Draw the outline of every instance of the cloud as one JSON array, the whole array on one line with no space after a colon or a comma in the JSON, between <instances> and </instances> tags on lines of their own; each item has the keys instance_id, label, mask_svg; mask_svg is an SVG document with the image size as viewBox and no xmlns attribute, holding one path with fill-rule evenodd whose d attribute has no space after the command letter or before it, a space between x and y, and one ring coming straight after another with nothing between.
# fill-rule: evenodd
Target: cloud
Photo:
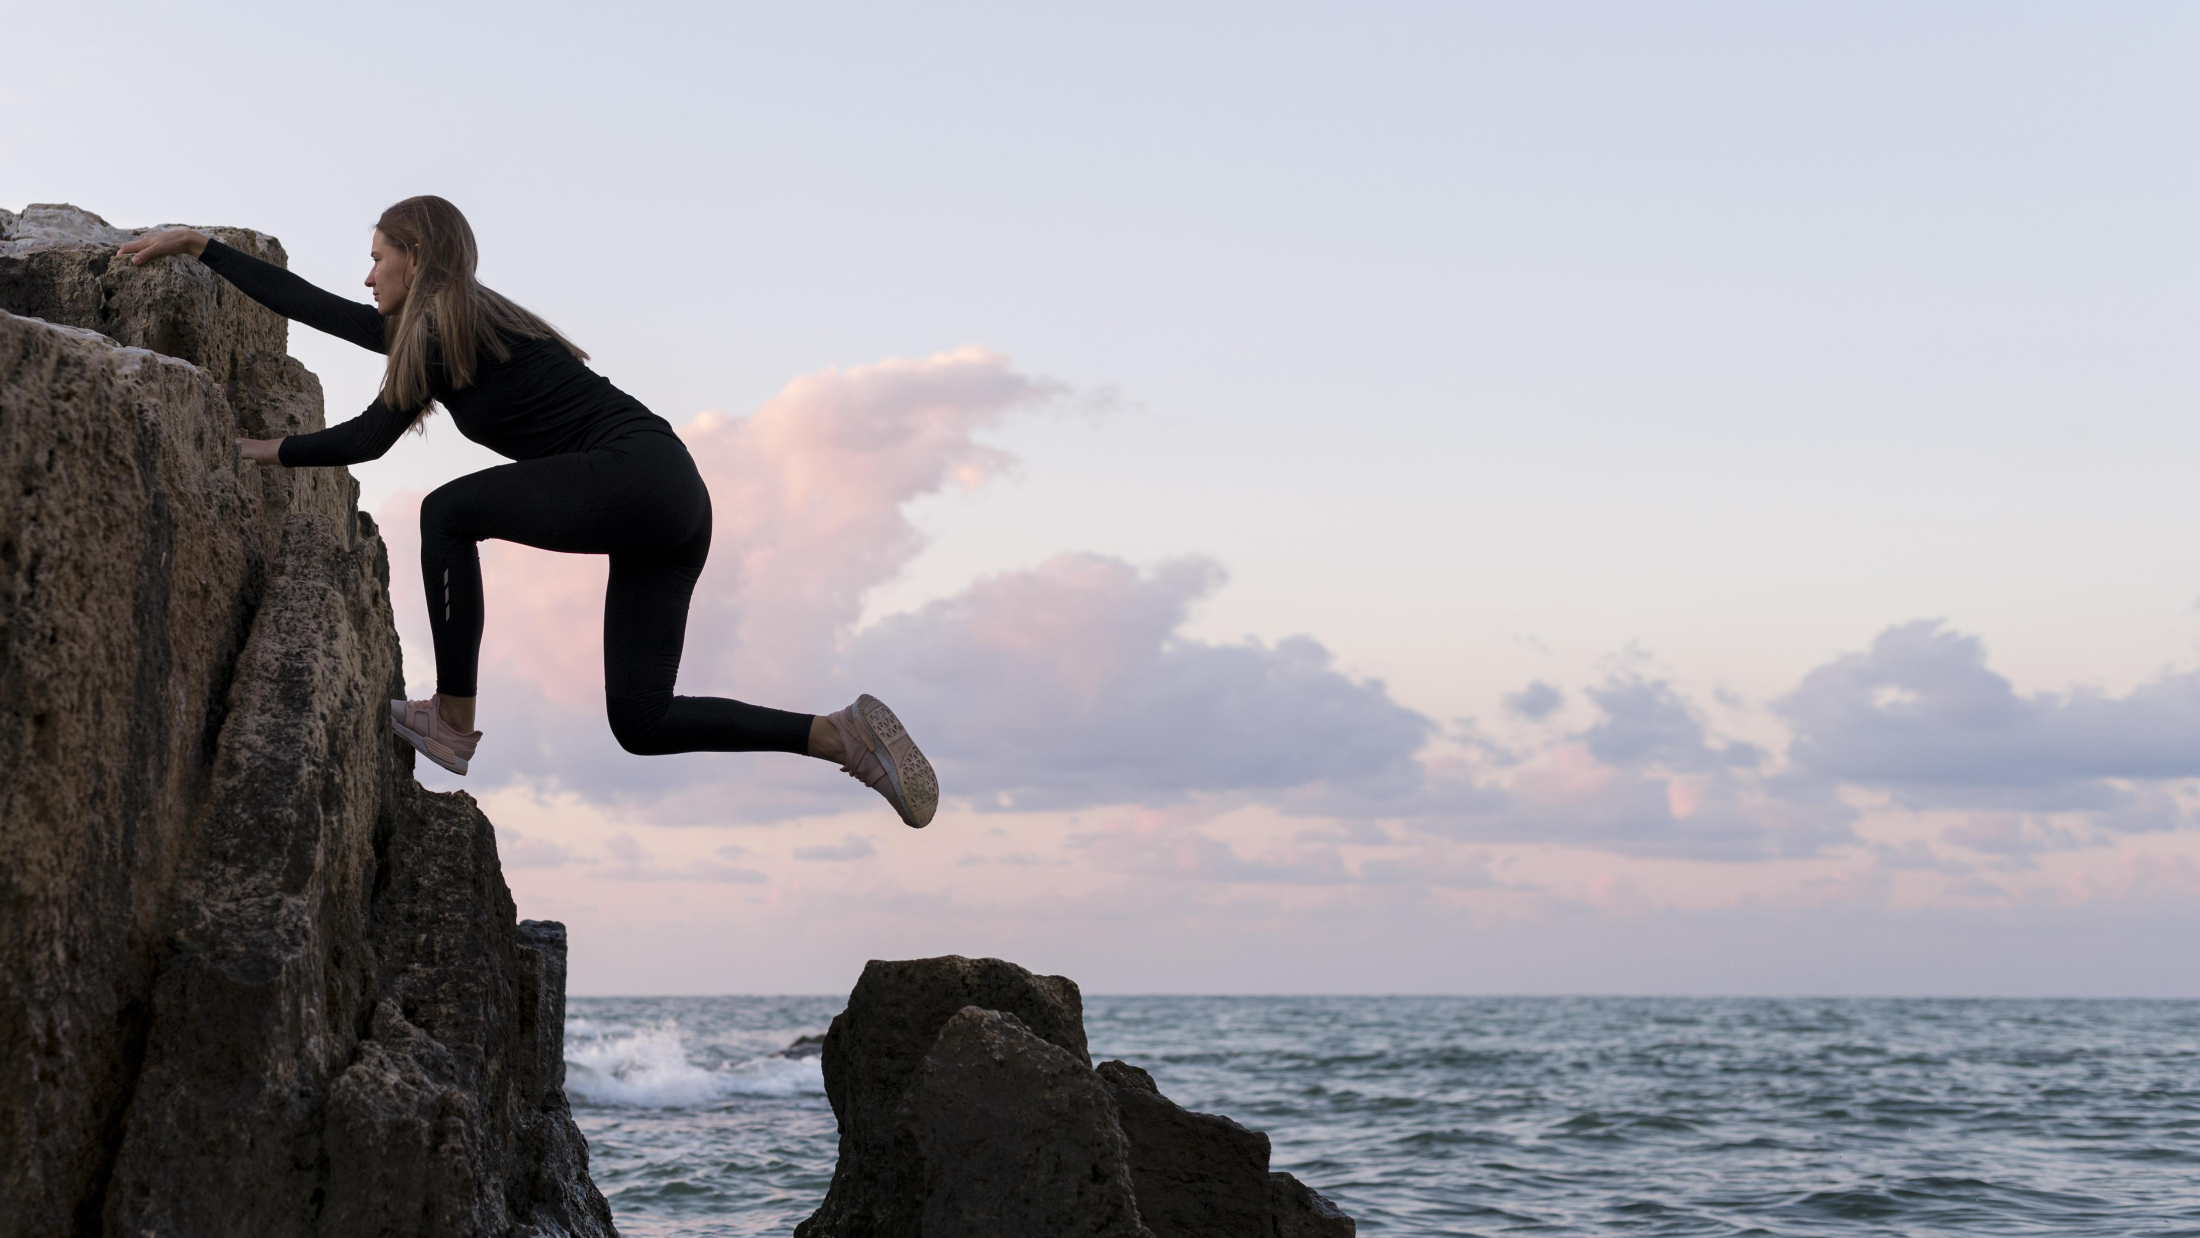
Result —
<instances>
[{"instance_id":1,"label":"cloud","mask_svg":"<svg viewBox=\"0 0 2200 1238\"><path fill-rule=\"evenodd\" d=\"M1712 742L1699 712L1666 683L1623 674L1586 692L1603 717L1578 736L1591 755L1610 766L1629 768L1651 764L1679 771L1705 771L1757 766L1765 755L1750 744Z\"/></svg>"},{"instance_id":2,"label":"cloud","mask_svg":"<svg viewBox=\"0 0 2200 1238\"><path fill-rule=\"evenodd\" d=\"M638 864L605 867L595 875L612 880L631 881L694 881L739 884L761 884L768 881L767 875L760 871L742 868L707 859L698 858L677 866Z\"/></svg>"},{"instance_id":3,"label":"cloud","mask_svg":"<svg viewBox=\"0 0 2200 1238\"><path fill-rule=\"evenodd\" d=\"M1883 790L1905 807L2093 813L2102 829L2142 832L2179 827L2186 821L2185 809L2163 794L2137 792L2128 784L2200 777L2200 672L2169 672L2119 698L2094 691L2019 694L2006 678L1988 669L1983 641L1928 620L1888 628L1864 652L1843 656L1811 672L1776 707L1794 733L1787 754L1795 778Z\"/></svg>"},{"instance_id":4,"label":"cloud","mask_svg":"<svg viewBox=\"0 0 2200 1238\"><path fill-rule=\"evenodd\" d=\"M1408 786L1421 776L1413 757L1435 728L1429 720L1391 700L1383 684L1340 674L1327 650L1309 638L1213 645L1177 635L1194 604L1222 583L1221 568L1206 559L1182 559L1145 572L1114 558L1072 553L1032 569L988 578L960 595L876 624L852 643L837 676L846 691L869 687L927 725L926 740L950 785L968 788L981 808L1058 809L1100 804L1169 802L1196 793L1271 793L1316 783L1367 789Z\"/></svg>"},{"instance_id":5,"label":"cloud","mask_svg":"<svg viewBox=\"0 0 2200 1238\"><path fill-rule=\"evenodd\" d=\"M1562 708L1565 703L1564 693L1554 686L1538 679L1520 691L1504 696L1502 703L1506 711L1532 721L1542 721Z\"/></svg>"},{"instance_id":6,"label":"cloud","mask_svg":"<svg viewBox=\"0 0 2200 1238\"><path fill-rule=\"evenodd\" d=\"M1896 809L1967 814L1942 832L1942 841L2011 869L2029 867L2039 853L2103 845L2114 835L2164 832L2192 827L2194 790L2183 781L2200 777L2200 673L2169 671L2119 697L2089 690L2024 694L1988 666L1983 641L1927 620L1890 627L1862 653L1843 655L1813 670L1771 706L1792 732L1784 753L1713 737L1701 709L1663 681L1623 672L1583 691L1597 715L1587 727L1476 768L1446 771L1433 761L1420 788L1390 805L1316 800L1319 810L1395 816L1424 830L1478 842L1559 842L1630 855L1732 860L1809 856L1856 844L1859 812L1843 794L1851 789L1883 795ZM1918 846L1899 852L1873 850L1882 867L1967 874L1971 867ZM1506 698L1508 712L1525 716L1530 692ZM1531 695L1537 707L1556 699L1555 690Z\"/></svg>"},{"instance_id":7,"label":"cloud","mask_svg":"<svg viewBox=\"0 0 2200 1238\"><path fill-rule=\"evenodd\" d=\"M1108 871L1141 877L1229 885L1372 886L1435 888L1490 888L1499 885L1479 858L1456 856L1443 849L1422 845L1394 854L1351 856L1327 839L1301 837L1276 844L1260 855L1246 855L1231 843L1207 833L1196 821L1175 821L1148 812L1101 830L1073 836L1068 845L1092 864Z\"/></svg>"},{"instance_id":8,"label":"cloud","mask_svg":"<svg viewBox=\"0 0 2200 1238\"><path fill-rule=\"evenodd\" d=\"M2036 856L2091 845L2098 837L2091 831L2068 828L2033 815L2002 811L1964 813L1962 820L1940 831L1941 842L1992 858L1991 867L2006 871L2025 871L2037 867Z\"/></svg>"},{"instance_id":9,"label":"cloud","mask_svg":"<svg viewBox=\"0 0 2200 1238\"><path fill-rule=\"evenodd\" d=\"M683 865L664 865L651 862L652 857L632 834L622 832L607 840L604 849L619 863L601 868L596 875L609 879L624 881L697 881L742 884L760 884L769 880L764 873L701 857L692 859ZM741 848L719 848L719 854L743 854Z\"/></svg>"},{"instance_id":10,"label":"cloud","mask_svg":"<svg viewBox=\"0 0 2200 1238\"><path fill-rule=\"evenodd\" d=\"M878 853L870 839L850 832L840 844L799 847L793 853L796 859L812 861L846 861L871 857Z\"/></svg>"},{"instance_id":11,"label":"cloud","mask_svg":"<svg viewBox=\"0 0 2200 1238\"><path fill-rule=\"evenodd\" d=\"M1399 794L1344 794L1324 786L1291 800L1292 810L1312 815L1396 820L1443 837L1483 843L1553 843L1634 855L1736 861L1811 855L1854 842L1853 812L1826 787L1805 784L1780 795L1772 784L1773 756L1754 745L1720 739L1710 732L1701 710L1664 681L1629 672L1615 673L1582 693L1595 712L1588 726L1515 750L1477 741L1466 745L1474 759L1423 758L1420 777Z\"/></svg>"},{"instance_id":12,"label":"cloud","mask_svg":"<svg viewBox=\"0 0 2200 1238\"><path fill-rule=\"evenodd\" d=\"M502 867L509 869L536 868L557 868L574 861L576 857L566 846L544 839L534 838L510 829L500 828L496 832Z\"/></svg>"},{"instance_id":13,"label":"cloud","mask_svg":"<svg viewBox=\"0 0 2200 1238\"><path fill-rule=\"evenodd\" d=\"M1880 867L1890 871L1913 871L1934 872L1954 876L1967 876L1974 870L1971 865L1943 856L1932 849L1929 844L1919 840L1912 840L1901 846L1885 843L1875 843L1869 849L1875 861Z\"/></svg>"}]
</instances>

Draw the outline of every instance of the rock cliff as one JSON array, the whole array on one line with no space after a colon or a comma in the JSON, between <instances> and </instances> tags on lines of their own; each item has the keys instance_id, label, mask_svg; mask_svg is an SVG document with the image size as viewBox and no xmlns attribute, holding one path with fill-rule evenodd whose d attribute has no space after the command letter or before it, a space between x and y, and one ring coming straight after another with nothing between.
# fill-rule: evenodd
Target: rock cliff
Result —
<instances>
[{"instance_id":1,"label":"rock cliff","mask_svg":"<svg viewBox=\"0 0 2200 1238\"><path fill-rule=\"evenodd\" d=\"M825 1039L821 1065L840 1134L839 1161L825 1202L796 1232L798 1238L999 1238L1039 1234L1096 1238L1352 1238L1355 1222L1289 1174L1269 1172L1269 1139L1224 1117L1187 1111L1161 1095L1148 1073L1119 1061L1090 1065L1078 987L1065 977L1037 976L1004 960L945 958L869 963Z\"/></svg>"},{"instance_id":2,"label":"rock cliff","mask_svg":"<svg viewBox=\"0 0 2200 1238\"><path fill-rule=\"evenodd\" d=\"M131 267L113 248L132 235L72 206L0 211L0 995L0 1235L611 1235L613 1226L563 1097L563 926L516 920L489 824L467 795L431 795L412 780L412 752L389 741L384 701L403 690L384 546L346 471L261 469L239 460L233 441L319 428L319 383L286 352L286 325L189 258ZM231 246L284 263L272 237L213 228Z\"/></svg>"}]
</instances>

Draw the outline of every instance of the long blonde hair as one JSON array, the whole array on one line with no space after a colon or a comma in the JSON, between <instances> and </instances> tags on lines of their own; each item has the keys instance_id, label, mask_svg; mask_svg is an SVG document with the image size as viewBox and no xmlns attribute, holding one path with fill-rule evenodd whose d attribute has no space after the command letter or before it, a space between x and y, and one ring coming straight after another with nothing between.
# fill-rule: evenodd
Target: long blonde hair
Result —
<instances>
[{"instance_id":1,"label":"long blonde hair","mask_svg":"<svg viewBox=\"0 0 2200 1238\"><path fill-rule=\"evenodd\" d=\"M511 355L507 337L552 339L584 362L589 356L538 316L477 282L478 249L473 231L458 207L438 196L423 195L402 200L384 211L375 226L386 242L411 254L414 264L411 286L397 315L386 320L387 362L380 396L389 408L420 407L416 429L434 409L429 372L431 355L439 351L446 382L453 391L471 386L485 355L501 362Z\"/></svg>"}]
</instances>

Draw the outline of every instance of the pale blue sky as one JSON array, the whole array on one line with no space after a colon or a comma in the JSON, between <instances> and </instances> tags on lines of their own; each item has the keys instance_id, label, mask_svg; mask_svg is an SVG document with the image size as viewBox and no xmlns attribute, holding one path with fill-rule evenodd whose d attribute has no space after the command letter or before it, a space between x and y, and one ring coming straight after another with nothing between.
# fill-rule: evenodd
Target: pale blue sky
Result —
<instances>
[{"instance_id":1,"label":"pale blue sky","mask_svg":"<svg viewBox=\"0 0 2200 1238\"><path fill-rule=\"evenodd\" d=\"M1582 689L1622 665L1668 677L1727 733L1776 747L1786 732L1770 702L1895 624L1935 617L1984 640L1992 665L2026 692L2094 684L2114 693L2200 661L2200 508L2189 479L2200 442L2191 341L2200 325L2198 11L2187 5L1851 4L621 6L380 4L367 12L226 3L13 13L0 104L0 205L69 200L129 226L168 220L249 225L280 236L301 274L355 292L372 217L400 195L436 191L464 207L483 241L485 279L568 329L606 374L678 424L706 407L745 414L799 374L981 343L1083 398L990 432L1022 464L1013 479L916 504L931 548L872 596L871 614L895 612L1074 548L1150 563L1187 552L1212 556L1231 576L1185 631L1213 640L1310 634L1415 711L1501 726L1500 696L1540 679L1562 686L1584 726ZM370 504L492 461L442 425L359 473ZM293 347L327 382L334 417L366 403L378 365L298 330Z\"/></svg>"}]
</instances>

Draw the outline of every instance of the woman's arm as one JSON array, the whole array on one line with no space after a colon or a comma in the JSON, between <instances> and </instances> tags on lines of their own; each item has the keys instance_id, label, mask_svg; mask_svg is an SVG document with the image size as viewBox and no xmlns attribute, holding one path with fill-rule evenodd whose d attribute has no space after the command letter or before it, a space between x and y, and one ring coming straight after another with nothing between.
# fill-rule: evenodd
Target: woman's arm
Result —
<instances>
[{"instance_id":1,"label":"woman's arm","mask_svg":"<svg viewBox=\"0 0 2200 1238\"><path fill-rule=\"evenodd\" d=\"M290 436L277 440L240 440L240 449L248 458L291 467L327 467L354 464L382 457L417 417L418 410L406 411L393 410L378 400L359 416L319 432ZM255 453L268 450L256 445L273 442L272 460Z\"/></svg>"},{"instance_id":2,"label":"woman's arm","mask_svg":"<svg viewBox=\"0 0 2200 1238\"><path fill-rule=\"evenodd\" d=\"M350 301L326 291L277 266L240 252L196 229L180 228L140 237L119 247L134 265L171 254L186 253L196 257L256 301L279 314L375 352L386 352L384 318L374 306Z\"/></svg>"},{"instance_id":3,"label":"woman's arm","mask_svg":"<svg viewBox=\"0 0 2200 1238\"><path fill-rule=\"evenodd\" d=\"M381 457L412 422L415 416L393 413L378 401L361 415L339 425L315 433L272 439L237 439L240 456L254 464L294 467L325 467L358 463Z\"/></svg>"}]
</instances>

